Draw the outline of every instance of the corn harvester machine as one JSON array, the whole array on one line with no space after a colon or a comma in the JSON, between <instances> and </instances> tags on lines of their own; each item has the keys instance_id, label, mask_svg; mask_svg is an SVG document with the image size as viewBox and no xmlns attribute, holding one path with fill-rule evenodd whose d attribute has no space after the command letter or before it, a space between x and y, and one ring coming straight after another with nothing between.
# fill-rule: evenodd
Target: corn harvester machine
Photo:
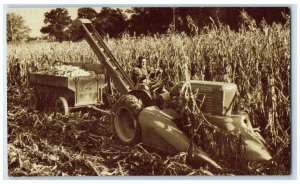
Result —
<instances>
[{"instance_id":1,"label":"corn harvester machine","mask_svg":"<svg viewBox=\"0 0 300 184\"><path fill-rule=\"evenodd\" d=\"M77 36L86 40L100 61L98 64L90 64L68 63L71 65L75 65L89 71L93 71L96 75L77 77L69 77L38 74L32 73L29 79L34 89L34 94L32 102L39 108L48 103L48 99L52 99L54 105L57 111L67 115L70 110L84 107L93 109L101 113L111 117L112 128L115 136L120 142L126 145L133 145L139 143L165 152L176 153L185 152L189 154L193 163L201 163L206 162L220 169L220 166L214 161L199 147L192 145L188 135L181 130L178 125L182 117L180 113L173 108L166 108L157 103L157 99L161 101L165 101L169 100L171 96L179 95L180 90L185 83L184 81L178 83L173 86L169 92L164 91L154 97L150 91L135 88L131 79L108 48L90 21L85 19L78 19L77 22L81 31ZM204 116L209 123L223 130L240 136L245 149L245 159L248 161L267 161L272 158L266 147L265 141L260 134L253 129L249 118L246 113L232 114L232 103L237 92L237 84L197 80L191 80L189 83L192 89L197 91L205 97L202 110ZM101 109L101 105L106 103L108 98L106 93L111 93L113 85L120 95L110 109Z\"/></svg>"}]
</instances>

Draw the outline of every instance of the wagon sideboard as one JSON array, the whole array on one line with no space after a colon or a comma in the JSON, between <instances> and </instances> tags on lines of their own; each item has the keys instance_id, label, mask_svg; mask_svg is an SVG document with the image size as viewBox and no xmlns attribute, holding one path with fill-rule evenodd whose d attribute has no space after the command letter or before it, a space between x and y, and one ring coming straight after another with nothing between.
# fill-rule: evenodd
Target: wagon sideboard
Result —
<instances>
[{"instance_id":1,"label":"wagon sideboard","mask_svg":"<svg viewBox=\"0 0 300 184\"><path fill-rule=\"evenodd\" d=\"M85 105L98 104L102 102L102 92L103 88L107 85L105 82L105 74L100 74L88 76L68 77L62 76L58 76L42 74L33 74L35 73L29 75L29 80L34 89L35 95L37 99L45 101L45 103L50 103L59 97L64 97L67 101L69 105L76 107Z\"/></svg>"}]
</instances>

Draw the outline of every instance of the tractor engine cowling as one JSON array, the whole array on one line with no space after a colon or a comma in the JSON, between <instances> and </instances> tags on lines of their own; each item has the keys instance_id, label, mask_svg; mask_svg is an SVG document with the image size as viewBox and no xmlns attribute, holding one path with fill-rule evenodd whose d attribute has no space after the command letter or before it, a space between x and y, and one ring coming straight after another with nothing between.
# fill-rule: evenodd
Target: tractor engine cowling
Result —
<instances>
[{"instance_id":1,"label":"tractor engine cowling","mask_svg":"<svg viewBox=\"0 0 300 184\"><path fill-rule=\"evenodd\" d=\"M201 109L204 113L208 113L214 115L231 115L233 102L235 95L237 91L237 87L236 84L232 83L223 83L221 82L207 81L191 80L190 83L193 91L194 90L198 90L197 95L197 101L202 104L202 108ZM179 95L181 89L185 82L181 81L172 88L170 94L173 95Z\"/></svg>"}]
</instances>

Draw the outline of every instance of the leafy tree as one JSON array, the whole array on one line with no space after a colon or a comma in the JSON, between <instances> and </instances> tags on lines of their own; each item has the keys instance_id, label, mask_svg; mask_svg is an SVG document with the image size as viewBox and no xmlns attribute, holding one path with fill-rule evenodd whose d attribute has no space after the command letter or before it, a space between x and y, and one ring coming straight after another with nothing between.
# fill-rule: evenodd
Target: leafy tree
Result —
<instances>
[{"instance_id":1,"label":"leafy tree","mask_svg":"<svg viewBox=\"0 0 300 184\"><path fill-rule=\"evenodd\" d=\"M265 20L268 24L272 24L274 22L279 22L284 23L284 19L281 13L282 12L289 12L289 9L285 7L226 7L222 8L214 8L212 12L212 15L213 19L224 24L229 25L230 28L234 30L238 30L243 20L242 20L240 15L243 11L247 12L248 15L254 19L256 24L258 24L263 20Z\"/></svg>"},{"instance_id":2,"label":"leafy tree","mask_svg":"<svg viewBox=\"0 0 300 184\"><path fill-rule=\"evenodd\" d=\"M176 24L176 31L181 32L185 32L189 34L195 32L195 27L200 28L202 28L208 25L214 21L216 23L222 22L223 24L223 18L225 18L230 14L226 14L224 11L223 13L223 8L201 7L177 7L179 8L175 8ZM233 20L233 22L236 20L231 17L229 18ZM232 10L234 9L229 8ZM238 15L235 16L238 17Z\"/></svg>"},{"instance_id":3,"label":"leafy tree","mask_svg":"<svg viewBox=\"0 0 300 184\"><path fill-rule=\"evenodd\" d=\"M70 38L69 36L70 41L71 41L75 42L80 41L84 39L84 31L81 26L81 22L78 17L77 19L73 20L70 26L69 27L68 31Z\"/></svg>"},{"instance_id":4,"label":"leafy tree","mask_svg":"<svg viewBox=\"0 0 300 184\"><path fill-rule=\"evenodd\" d=\"M28 26L26 26L22 16L15 14L17 13L12 12L7 14L7 42L16 43L17 43L27 38L28 38L30 30Z\"/></svg>"},{"instance_id":5,"label":"leafy tree","mask_svg":"<svg viewBox=\"0 0 300 184\"><path fill-rule=\"evenodd\" d=\"M97 22L97 17L98 13L92 8L88 7L84 7L82 8L78 8L77 13L78 17L74 20L73 20L69 27L67 31L69 34L69 39L72 41L81 41L84 37L84 31L82 30L81 23L79 20L80 19L88 19L94 24L98 23Z\"/></svg>"},{"instance_id":6,"label":"leafy tree","mask_svg":"<svg viewBox=\"0 0 300 184\"><path fill-rule=\"evenodd\" d=\"M263 19L267 22L265 23L271 24L274 22L279 22L284 23L285 21L284 16L283 18L282 13L290 14L290 9L287 7L245 7L247 8L243 8L256 22L257 24L263 20Z\"/></svg>"},{"instance_id":7,"label":"leafy tree","mask_svg":"<svg viewBox=\"0 0 300 184\"><path fill-rule=\"evenodd\" d=\"M132 8L132 12L134 13L129 21L129 25L128 29L130 33L134 32L139 35L140 34L164 33L167 31L173 20L173 9L171 8L153 8L149 7L151 8Z\"/></svg>"},{"instance_id":8,"label":"leafy tree","mask_svg":"<svg viewBox=\"0 0 300 184\"><path fill-rule=\"evenodd\" d=\"M79 8L78 11L78 18L83 18L88 19L92 21L96 18L98 13L92 8L86 7L82 8Z\"/></svg>"},{"instance_id":9,"label":"leafy tree","mask_svg":"<svg viewBox=\"0 0 300 184\"><path fill-rule=\"evenodd\" d=\"M284 17L282 16L281 12L289 14L290 13L289 8L285 7L244 7L246 8L240 7L187 7L165 8L158 7L154 8L137 8L132 8L129 12L133 14L128 21L129 24L128 29L130 33L142 34L165 33L172 24L175 17L175 30L178 32L183 32L190 33L195 32L195 28L202 28L209 25L213 22L217 24L221 23L227 25L234 30L238 30L241 21L240 14L244 9L258 23L262 20L265 19L268 24L272 24L272 22L279 22L284 23L285 21Z\"/></svg>"},{"instance_id":10,"label":"leafy tree","mask_svg":"<svg viewBox=\"0 0 300 184\"><path fill-rule=\"evenodd\" d=\"M45 15L44 24L45 22L46 26L42 27L40 31L45 34L50 34L48 35L53 36L60 42L68 38L68 28L72 21L68 13L67 9L63 8L55 8L57 9L53 9L49 12L46 12Z\"/></svg>"},{"instance_id":11,"label":"leafy tree","mask_svg":"<svg viewBox=\"0 0 300 184\"><path fill-rule=\"evenodd\" d=\"M127 18L121 9L117 8L118 9L108 8L102 8L101 12L97 15L97 19L94 21L92 22L96 25L96 29L101 32L108 34L113 37L116 37L120 35L124 32L127 27L127 23L126 18Z\"/></svg>"}]
</instances>

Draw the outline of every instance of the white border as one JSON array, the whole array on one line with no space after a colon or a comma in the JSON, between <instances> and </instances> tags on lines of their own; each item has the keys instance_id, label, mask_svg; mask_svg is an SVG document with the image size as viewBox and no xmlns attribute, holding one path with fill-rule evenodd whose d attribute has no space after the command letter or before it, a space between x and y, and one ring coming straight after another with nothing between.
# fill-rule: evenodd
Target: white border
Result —
<instances>
[{"instance_id":1,"label":"white border","mask_svg":"<svg viewBox=\"0 0 300 184\"><path fill-rule=\"evenodd\" d=\"M42 4L37 0L24 1L18 0L3 0L0 15L0 19L4 20L3 5L8 4L13 5L11 4L34 5L32 4L49 5L61 4L68 5L84 4L103 5L127 5L131 6L136 5L140 6L147 5L152 6L153 4L158 6L163 5L168 6L173 3L175 6L186 5L192 6L192 4L211 5L215 6L230 5L251 5L255 4L256 6L261 5L275 5L275 6L291 4L295 4L297 21L299 21L299 13L297 9L298 1L294 0L254 0L246 2L234 0L230 1L219 1L215 0L207 1L200 1L186 0L182 1L174 0L156 1L158 0L147 1L143 0L127 1L116 0L104 1L86 0L82 1L76 0L68 1L70 0L55 0L47 1ZM1 28L2 32L0 41L3 43L1 55L3 59L1 63L1 71L2 77L0 81L0 85L2 89L0 93L0 100L5 107L6 103L6 74L5 76L6 67L3 52L3 46L7 43L4 39L5 32L3 27L5 21L0 21ZM258 180L248 180L244 177L243 181L233 179L233 180L222 179L221 180L215 178L212 180L203 180L199 181L195 180L190 180L191 178L187 178L187 182L196 183L202 182L209 183L215 182L230 183L250 183L257 182L262 183L266 181L264 179ZM146 182L144 177L140 177L136 178L132 181L125 177L124 178L120 177L117 181L124 183L148 183L159 182L155 180L147 181ZM81 179L68 178L60 179L62 178L49 179L41 181L47 183L59 180L54 182L65 182L70 183L87 182ZM297 180L283 180L277 177L274 177L274 181L272 178L272 183L298 183L300 178L299 171L299 157L296 163L298 172L297 175ZM293 92L298 91L298 85L294 82L299 81L299 77L296 71L298 71L299 64L293 63L297 68L293 70L292 74L294 79L292 84ZM6 183L42 183L38 180L22 180L25 178L18 178L21 180L3 180ZM171 183L178 183L182 184L186 178L184 177L164 177L161 182L166 182L165 179L170 180L176 180ZM297 36L297 40L292 40L294 52L299 53L297 43L299 43L299 37ZM299 136L298 134L300 125L296 129L292 138L297 140L298 144L299 145ZM96 180L88 180L89 183L104 182L111 183L112 181L108 178L100 181ZM6 141L3 137L3 130L4 122L2 122L0 132L0 142ZM297 93L294 93L293 104L295 108L298 103L300 98L297 98ZM298 107L296 112L293 111L294 119L295 123L297 123L298 117L297 118L298 111ZM6 108L0 108L0 114L6 114ZM1 156L4 157L3 152L4 145L1 143ZM291 56L294 57L293 62L297 62L297 54ZM3 179L3 168L1 168L0 173L1 179ZM3 166L3 159L0 160L0 165ZM297 149L297 153L299 153L299 147L298 145ZM141 179L145 181L138 181L135 179ZM297 35L297 31L293 33Z\"/></svg>"}]
</instances>

